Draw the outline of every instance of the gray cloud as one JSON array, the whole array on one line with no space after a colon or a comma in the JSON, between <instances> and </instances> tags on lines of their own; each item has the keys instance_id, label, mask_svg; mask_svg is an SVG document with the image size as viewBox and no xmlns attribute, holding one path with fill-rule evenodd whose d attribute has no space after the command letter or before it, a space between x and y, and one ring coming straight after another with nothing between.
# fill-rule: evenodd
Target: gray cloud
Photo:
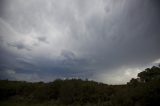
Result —
<instances>
[{"instance_id":1,"label":"gray cloud","mask_svg":"<svg viewBox=\"0 0 160 106\"><path fill-rule=\"evenodd\" d=\"M24 42L18 42L14 43L8 43L8 47L9 46L15 47L20 50L23 49L30 51L31 49L24 44L22 43Z\"/></svg>"},{"instance_id":2,"label":"gray cloud","mask_svg":"<svg viewBox=\"0 0 160 106\"><path fill-rule=\"evenodd\" d=\"M38 40L42 42L47 43L47 38L43 36L44 37L38 37Z\"/></svg>"},{"instance_id":3,"label":"gray cloud","mask_svg":"<svg viewBox=\"0 0 160 106\"><path fill-rule=\"evenodd\" d=\"M46 1L41 0L37 1L31 0L26 2L15 0L16 1L7 0L4 4L0 17L0 28L1 50L2 54L0 55L3 59L0 66L1 70L15 70L16 75L14 75L15 79L21 79L24 74L30 75L31 73L35 73L36 79L32 76L25 79L29 81L41 79L42 80L52 80L56 78L75 77L90 78L99 81L117 83L123 83L139 72L138 70L142 69L160 58L160 20L159 22L160 16L159 14L160 10L160 2L157 0L120 0L98 0L72 0L66 1L62 0L56 1L52 0ZM6 73L0 76L13 76ZM114 76L116 78L114 79L108 75Z\"/></svg>"}]
</instances>

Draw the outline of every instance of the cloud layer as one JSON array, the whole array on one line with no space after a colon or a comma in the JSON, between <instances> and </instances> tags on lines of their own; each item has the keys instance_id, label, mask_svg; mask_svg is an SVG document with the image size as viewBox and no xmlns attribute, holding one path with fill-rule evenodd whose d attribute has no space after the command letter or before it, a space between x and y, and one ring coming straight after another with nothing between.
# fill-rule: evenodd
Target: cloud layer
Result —
<instances>
[{"instance_id":1,"label":"cloud layer","mask_svg":"<svg viewBox=\"0 0 160 106\"><path fill-rule=\"evenodd\" d=\"M40 81L40 80L49 81L59 78L71 78L69 77L87 78L108 83L123 83L127 81L132 77L134 77L140 70L156 61L160 58L160 17L160 2L157 0L94 0L66 0L68 1L60 0L50 0L46 1L42 0L37 1L33 0L26 1L22 0L2 0L0 4L2 5L0 10L0 55L1 59L0 64L0 78L3 79L9 78L15 80Z\"/></svg>"}]
</instances>

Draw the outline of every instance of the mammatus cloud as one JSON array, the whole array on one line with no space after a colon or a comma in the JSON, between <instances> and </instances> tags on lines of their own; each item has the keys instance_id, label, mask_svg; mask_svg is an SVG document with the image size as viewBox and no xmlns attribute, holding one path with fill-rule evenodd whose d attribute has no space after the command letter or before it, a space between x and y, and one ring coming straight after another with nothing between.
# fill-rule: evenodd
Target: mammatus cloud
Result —
<instances>
[{"instance_id":1,"label":"mammatus cloud","mask_svg":"<svg viewBox=\"0 0 160 106\"><path fill-rule=\"evenodd\" d=\"M94 0L70 0L66 1L62 0L57 1L51 0L46 1L42 0L37 1L33 0L27 1L21 0L7 0L5 1L1 1L0 20L0 55L1 59L0 64L0 78L2 79L6 78L18 80L37 81L43 80L44 81L50 81L57 78L66 78L74 77L91 79L108 83L125 83L132 77L136 77L135 75L142 69L155 63L160 57L160 20L159 22L160 16L159 14L160 10L160 2L157 0Z\"/></svg>"}]
</instances>

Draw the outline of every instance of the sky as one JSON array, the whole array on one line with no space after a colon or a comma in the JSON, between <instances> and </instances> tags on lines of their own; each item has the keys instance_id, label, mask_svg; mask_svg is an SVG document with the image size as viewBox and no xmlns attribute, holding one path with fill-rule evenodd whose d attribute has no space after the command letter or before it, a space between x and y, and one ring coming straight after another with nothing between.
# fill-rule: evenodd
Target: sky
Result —
<instances>
[{"instance_id":1,"label":"sky","mask_svg":"<svg viewBox=\"0 0 160 106\"><path fill-rule=\"evenodd\" d=\"M62 79L71 78L76 78L87 79L110 84L122 84L128 82L131 78L135 78L139 72L143 71L146 67L150 67L160 63L160 0L0 0L0 79L4 79L26 81L34 82L41 81L47 82L52 81L58 78Z\"/></svg>"}]
</instances>

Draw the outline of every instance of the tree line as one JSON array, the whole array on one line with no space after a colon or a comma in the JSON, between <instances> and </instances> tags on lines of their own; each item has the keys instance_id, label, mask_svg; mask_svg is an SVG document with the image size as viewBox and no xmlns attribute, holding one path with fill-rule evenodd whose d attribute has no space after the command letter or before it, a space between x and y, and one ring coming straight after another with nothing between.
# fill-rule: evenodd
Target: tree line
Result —
<instances>
[{"instance_id":1,"label":"tree line","mask_svg":"<svg viewBox=\"0 0 160 106\"><path fill-rule=\"evenodd\" d=\"M0 80L0 106L36 106L90 106L160 106L160 67L158 66L153 66L152 68L148 68L138 74L136 79L132 78L127 84L123 85L110 85L93 81L84 80L80 79L65 79L67 80L58 79L52 82L47 83L41 82L34 83L22 81L18 81Z\"/></svg>"}]
</instances>

